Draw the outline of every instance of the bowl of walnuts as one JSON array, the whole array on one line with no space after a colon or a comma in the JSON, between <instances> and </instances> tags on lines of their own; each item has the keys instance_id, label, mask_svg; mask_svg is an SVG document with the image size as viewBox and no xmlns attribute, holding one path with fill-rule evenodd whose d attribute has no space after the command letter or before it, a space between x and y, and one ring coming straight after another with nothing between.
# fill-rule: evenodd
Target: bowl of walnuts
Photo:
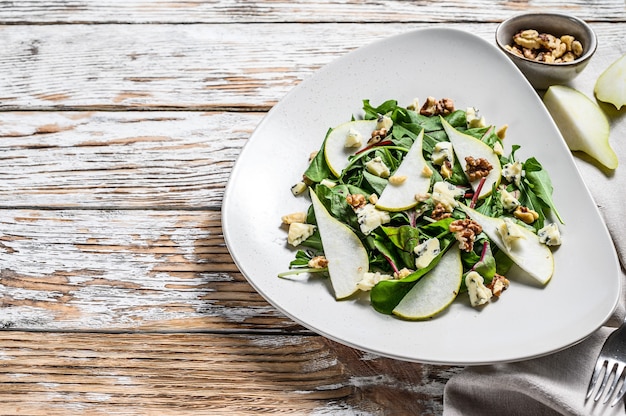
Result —
<instances>
[{"instance_id":1,"label":"bowl of walnuts","mask_svg":"<svg viewBox=\"0 0 626 416\"><path fill-rule=\"evenodd\" d=\"M546 89L552 85L563 84L575 78L587 65L597 48L597 38L591 27L583 20L573 16L559 13L524 13L510 18L504 21L497 27L495 37L497 45L510 58L526 77L533 87L537 89Z\"/></svg>"}]
</instances>

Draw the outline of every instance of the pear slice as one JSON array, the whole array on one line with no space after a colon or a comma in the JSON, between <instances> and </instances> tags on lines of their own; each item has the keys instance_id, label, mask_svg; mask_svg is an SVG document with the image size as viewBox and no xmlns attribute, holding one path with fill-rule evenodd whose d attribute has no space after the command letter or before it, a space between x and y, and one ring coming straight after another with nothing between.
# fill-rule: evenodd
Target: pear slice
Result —
<instances>
[{"instance_id":1,"label":"pear slice","mask_svg":"<svg viewBox=\"0 0 626 416\"><path fill-rule=\"evenodd\" d=\"M507 244L502 237L500 232L505 222L502 218L495 218L484 215L460 203L459 207L473 220L480 224L486 235L518 266L530 276L540 283L544 285L551 279L554 271L554 260L552 252L546 245L542 244L536 234L524 227L517 225L515 230L519 237L513 243Z\"/></svg>"},{"instance_id":2,"label":"pear slice","mask_svg":"<svg viewBox=\"0 0 626 416\"><path fill-rule=\"evenodd\" d=\"M618 165L618 157L609 144L610 128L608 119L599 107L584 94L570 87L554 85L548 88L543 98L543 102L557 125L571 151L581 151L587 154L609 169L615 169Z\"/></svg>"},{"instance_id":3,"label":"pear slice","mask_svg":"<svg viewBox=\"0 0 626 416\"><path fill-rule=\"evenodd\" d=\"M478 139L457 130L442 117L440 118L445 131L453 147L454 152L461 163L464 167L466 157L470 156L475 159L484 158L491 164L492 168L487 176L478 196L478 198L483 198L491 194L493 185L498 185L501 179L502 169L500 162L499 157L490 146ZM479 179L470 183L475 192L481 180Z\"/></svg>"},{"instance_id":4,"label":"pear slice","mask_svg":"<svg viewBox=\"0 0 626 416\"><path fill-rule=\"evenodd\" d=\"M328 261L328 269L332 286L337 300L348 297L357 291L357 284L369 269L369 259L365 248L357 236L352 230L335 218L328 212L315 193L310 192L318 228L321 238L325 256Z\"/></svg>"},{"instance_id":5,"label":"pear slice","mask_svg":"<svg viewBox=\"0 0 626 416\"><path fill-rule=\"evenodd\" d=\"M423 129L418 135L393 176L405 179L400 183L394 184L392 179L384 189L376 204L376 208L388 211L400 211L405 210L417 205L416 194L423 194L428 192L430 185L430 177L432 173L425 160L422 153L423 143Z\"/></svg>"},{"instance_id":6,"label":"pear slice","mask_svg":"<svg viewBox=\"0 0 626 416\"><path fill-rule=\"evenodd\" d=\"M422 277L402 299L393 310L392 313L404 319L411 320L419 320L431 318L446 308L455 299L458 294L462 280L463 268L461 260L460 251L457 247L453 247L445 253L438 264L429 273Z\"/></svg>"},{"instance_id":7,"label":"pear slice","mask_svg":"<svg viewBox=\"0 0 626 416\"><path fill-rule=\"evenodd\" d=\"M594 93L598 100L612 104L619 110L622 106L626 105L626 54L625 54L610 65L597 79L594 89Z\"/></svg>"},{"instance_id":8,"label":"pear slice","mask_svg":"<svg viewBox=\"0 0 626 416\"><path fill-rule=\"evenodd\" d=\"M353 132L361 136L364 143L371 138L371 134L376 128L377 120L356 120L341 124L333 129L328 135L324 144L324 153L327 164L334 176L339 177L341 173L349 163L349 157L359 150L362 146L346 147L346 142L350 133Z\"/></svg>"}]
</instances>

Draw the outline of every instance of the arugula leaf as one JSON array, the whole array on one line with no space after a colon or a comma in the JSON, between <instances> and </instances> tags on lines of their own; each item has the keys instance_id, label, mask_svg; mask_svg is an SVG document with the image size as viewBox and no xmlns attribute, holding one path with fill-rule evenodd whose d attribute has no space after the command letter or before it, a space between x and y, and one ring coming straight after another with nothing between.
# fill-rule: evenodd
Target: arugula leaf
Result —
<instances>
[{"instance_id":1,"label":"arugula leaf","mask_svg":"<svg viewBox=\"0 0 626 416\"><path fill-rule=\"evenodd\" d=\"M368 172L369 171L363 170L363 179L368 183L371 188L377 195L381 195L382 192L388 183L388 179L381 178Z\"/></svg>"},{"instance_id":2,"label":"arugula leaf","mask_svg":"<svg viewBox=\"0 0 626 416\"><path fill-rule=\"evenodd\" d=\"M370 100L366 99L363 102L363 109L365 113L364 119L377 119L379 115L384 115L392 112L397 106L397 100L388 100L383 103L377 107L373 107L370 103Z\"/></svg>"},{"instance_id":3,"label":"arugula leaf","mask_svg":"<svg viewBox=\"0 0 626 416\"><path fill-rule=\"evenodd\" d=\"M451 113L443 117L454 127L465 131L467 124L467 119L466 112L462 110L456 110ZM437 118L436 116L432 118Z\"/></svg>"},{"instance_id":4,"label":"arugula leaf","mask_svg":"<svg viewBox=\"0 0 626 416\"><path fill-rule=\"evenodd\" d=\"M503 166L508 163L514 163L515 161L515 152L521 147L518 145L514 144L513 146L512 144L512 149L508 157L502 156L500 157L501 165Z\"/></svg>"},{"instance_id":5,"label":"arugula leaf","mask_svg":"<svg viewBox=\"0 0 626 416\"><path fill-rule=\"evenodd\" d=\"M312 235L305 240L301 243L301 246L306 247L308 247L317 251L323 251L321 236L317 228L316 228Z\"/></svg>"},{"instance_id":6,"label":"arugula leaf","mask_svg":"<svg viewBox=\"0 0 626 416\"><path fill-rule=\"evenodd\" d=\"M504 213L504 209L501 201L500 192L497 187L495 183L493 184L491 193L488 197L484 198L480 206L476 207L476 210L481 214L493 217L501 217Z\"/></svg>"},{"instance_id":7,"label":"arugula leaf","mask_svg":"<svg viewBox=\"0 0 626 416\"><path fill-rule=\"evenodd\" d=\"M556 208L552 198L553 188L549 174L545 170L539 162L533 157L531 157L523 164L525 172L525 180L539 199L554 212L560 222L563 223L562 219Z\"/></svg>"},{"instance_id":8,"label":"arugula leaf","mask_svg":"<svg viewBox=\"0 0 626 416\"><path fill-rule=\"evenodd\" d=\"M441 238L450 233L449 228L450 224L456 219L451 217L449 218L445 218L435 222L422 226L421 229L429 238L434 237Z\"/></svg>"},{"instance_id":9,"label":"arugula leaf","mask_svg":"<svg viewBox=\"0 0 626 416\"><path fill-rule=\"evenodd\" d=\"M410 147L413 142L421 130L421 127L416 133L416 125L412 124L395 124L392 130L392 136L396 141L396 143L406 137L409 138L410 142L408 147Z\"/></svg>"},{"instance_id":10,"label":"arugula leaf","mask_svg":"<svg viewBox=\"0 0 626 416\"><path fill-rule=\"evenodd\" d=\"M308 263L312 256L308 253L302 250L298 250L296 254L295 259L291 261L290 265L290 268L297 268L308 267Z\"/></svg>"},{"instance_id":11,"label":"arugula leaf","mask_svg":"<svg viewBox=\"0 0 626 416\"><path fill-rule=\"evenodd\" d=\"M307 169L305 170L304 175L313 182L318 183L325 179L330 177L334 177L331 170L328 166L325 158L324 149L326 140L328 136L332 129L329 129L324 140L320 149L309 165Z\"/></svg>"}]
</instances>

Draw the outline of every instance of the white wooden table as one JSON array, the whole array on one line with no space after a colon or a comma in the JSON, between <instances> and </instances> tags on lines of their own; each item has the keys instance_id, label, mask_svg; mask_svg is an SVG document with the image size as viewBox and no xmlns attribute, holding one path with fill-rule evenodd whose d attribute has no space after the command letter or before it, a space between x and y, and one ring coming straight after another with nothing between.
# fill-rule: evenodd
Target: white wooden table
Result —
<instances>
[{"instance_id":1,"label":"white wooden table","mask_svg":"<svg viewBox=\"0 0 626 416\"><path fill-rule=\"evenodd\" d=\"M77 1L4 1L0 9L0 329L0 414L298 414L441 414L444 384L459 368L400 362L357 351L313 334L276 311L246 282L228 254L221 231L220 205L230 171L248 137L267 112L289 90L325 64L354 49L380 38L423 27L442 26L466 29L492 41L497 22L526 9L569 12L589 21L599 36L598 67L626 51L626 10L624 0L595 2L550 0L495 2L485 0L419 1L248 1L226 0L177 2L153 0Z\"/></svg>"}]
</instances>

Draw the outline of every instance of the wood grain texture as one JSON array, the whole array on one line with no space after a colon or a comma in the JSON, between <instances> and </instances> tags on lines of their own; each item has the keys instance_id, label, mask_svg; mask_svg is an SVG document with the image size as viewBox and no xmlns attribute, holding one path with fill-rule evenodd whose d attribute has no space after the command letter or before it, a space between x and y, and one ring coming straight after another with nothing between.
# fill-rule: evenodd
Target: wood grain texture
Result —
<instances>
[{"instance_id":1,"label":"wood grain texture","mask_svg":"<svg viewBox=\"0 0 626 416\"><path fill-rule=\"evenodd\" d=\"M229 113L173 112L10 112L0 114L0 150L3 162L12 168L0 171L0 207L38 207L42 208L61 207L132 209L142 208L151 209L178 208L219 210L224 190L232 167L241 149L264 114L251 112Z\"/></svg>"},{"instance_id":2,"label":"wood grain texture","mask_svg":"<svg viewBox=\"0 0 626 416\"><path fill-rule=\"evenodd\" d=\"M52 333L43 337L37 332L0 332L0 413L61 415L86 414L170 414L253 415L266 413L287 414L376 414L401 415L406 414L441 415L443 384L459 368L399 362L355 350L317 336L182 334L91 334Z\"/></svg>"},{"instance_id":3,"label":"wood grain texture","mask_svg":"<svg viewBox=\"0 0 626 416\"><path fill-rule=\"evenodd\" d=\"M0 110L159 110L266 111L294 87L321 67L350 51L379 39L432 25L427 24L373 23L369 24L281 24L163 25L69 25L60 30L54 25L21 26L15 25L0 27L0 72ZM623 26L617 24L597 23L592 26L598 32L600 47L625 51ZM457 28L474 33L492 43L496 24L450 23L446 27Z\"/></svg>"},{"instance_id":4,"label":"wood grain texture","mask_svg":"<svg viewBox=\"0 0 626 416\"><path fill-rule=\"evenodd\" d=\"M252 289L234 265L223 240L219 211L111 210L4 210L0 211L0 311L0 328L48 330L84 330L88 329L169 331L226 330L270 330L303 331L300 327L277 311Z\"/></svg>"},{"instance_id":5,"label":"wood grain texture","mask_svg":"<svg viewBox=\"0 0 626 416\"><path fill-rule=\"evenodd\" d=\"M0 10L0 21L8 23L98 23L213 23L304 22L308 23L331 22L443 22L464 20L477 22L484 21L499 21L516 12L553 10L568 12L586 19L606 21L624 21L626 12L623 1L619 0L588 1L584 0L565 1L559 0L547 1L517 0L503 1L475 0L471 1L455 0L440 1L436 0L384 0L375 2L363 0L335 1L244 1L236 0L190 1L152 0L68 1L62 0L8 2Z\"/></svg>"}]
</instances>

